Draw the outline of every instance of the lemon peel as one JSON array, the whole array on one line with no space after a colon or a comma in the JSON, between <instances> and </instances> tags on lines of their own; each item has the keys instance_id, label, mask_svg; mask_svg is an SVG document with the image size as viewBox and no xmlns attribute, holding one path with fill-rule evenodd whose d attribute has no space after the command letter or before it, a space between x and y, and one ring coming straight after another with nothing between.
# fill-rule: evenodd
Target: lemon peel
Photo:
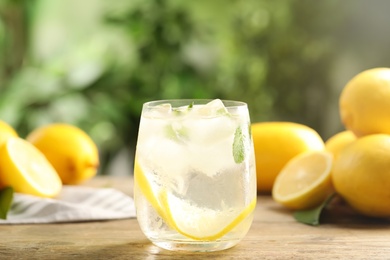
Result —
<instances>
[{"instance_id":1,"label":"lemon peel","mask_svg":"<svg viewBox=\"0 0 390 260\"><path fill-rule=\"evenodd\" d=\"M53 123L36 128L25 138L41 151L56 170L61 179L63 184L75 185L87 181L96 175L99 167L99 155L97 146L88 134L78 127L70 124L60 123Z\"/></svg>"},{"instance_id":2,"label":"lemon peel","mask_svg":"<svg viewBox=\"0 0 390 260\"><path fill-rule=\"evenodd\" d=\"M390 96L390 68L382 67L363 70L355 76L346 84L341 93L339 99L339 112L341 120L346 129L351 130L358 137L372 134L381 133L390 134L390 104L389 100Z\"/></svg>"},{"instance_id":3,"label":"lemon peel","mask_svg":"<svg viewBox=\"0 0 390 260\"><path fill-rule=\"evenodd\" d=\"M320 135L313 129L305 125L292 122L260 122L251 124L252 136L254 145L257 176L257 191L267 193L271 192L276 178L279 173L289 160L301 153L311 150L324 150L324 143Z\"/></svg>"},{"instance_id":4,"label":"lemon peel","mask_svg":"<svg viewBox=\"0 0 390 260\"><path fill-rule=\"evenodd\" d=\"M14 128L13 128L7 123L1 120L0 121L0 146L4 144L6 142L8 138L13 137L18 137L18 135Z\"/></svg>"},{"instance_id":5,"label":"lemon peel","mask_svg":"<svg viewBox=\"0 0 390 260\"><path fill-rule=\"evenodd\" d=\"M367 136L361 137L340 152L339 157L336 158L332 172L332 180L336 191L349 205L362 215L373 217L390 217L390 206L389 202L390 192L390 136L386 134L373 134Z\"/></svg>"}]
</instances>

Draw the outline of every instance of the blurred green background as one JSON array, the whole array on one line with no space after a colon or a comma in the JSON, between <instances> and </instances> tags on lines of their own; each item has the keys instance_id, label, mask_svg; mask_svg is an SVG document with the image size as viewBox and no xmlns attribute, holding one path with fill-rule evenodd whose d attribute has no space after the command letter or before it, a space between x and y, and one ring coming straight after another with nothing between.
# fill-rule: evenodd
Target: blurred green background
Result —
<instances>
[{"instance_id":1,"label":"blurred green background","mask_svg":"<svg viewBox=\"0 0 390 260\"><path fill-rule=\"evenodd\" d=\"M10 123L23 138L33 129L43 124L60 121L76 125L86 131L98 145L102 163L99 174L130 174L142 103L148 100L182 98L215 98L241 100L249 104L252 122L283 120L305 124L317 130L324 140L342 129L338 113L338 96L347 81L362 70L373 67L390 66L390 54L387 50L390 42L388 9L390 2L385 0L322 0L282 0L276 1L254 0L201 0L195 1L173 0L0 0L0 119Z\"/></svg>"}]
</instances>

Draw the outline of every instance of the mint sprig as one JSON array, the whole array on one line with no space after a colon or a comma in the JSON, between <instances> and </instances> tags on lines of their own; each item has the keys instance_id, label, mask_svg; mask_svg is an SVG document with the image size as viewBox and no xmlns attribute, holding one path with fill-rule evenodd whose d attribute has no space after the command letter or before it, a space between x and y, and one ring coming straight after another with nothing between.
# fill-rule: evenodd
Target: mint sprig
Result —
<instances>
[{"instance_id":1,"label":"mint sprig","mask_svg":"<svg viewBox=\"0 0 390 260\"><path fill-rule=\"evenodd\" d=\"M183 115L190 111L190 109L191 111L194 105L194 102L192 102L186 107L181 107L173 108L172 110L175 115Z\"/></svg>"}]
</instances>

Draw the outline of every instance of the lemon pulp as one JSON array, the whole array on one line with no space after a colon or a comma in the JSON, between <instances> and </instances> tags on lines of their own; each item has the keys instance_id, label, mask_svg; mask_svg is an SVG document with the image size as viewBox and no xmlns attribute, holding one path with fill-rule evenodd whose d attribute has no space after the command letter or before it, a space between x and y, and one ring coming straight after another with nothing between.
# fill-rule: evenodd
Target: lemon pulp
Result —
<instances>
[{"instance_id":1,"label":"lemon pulp","mask_svg":"<svg viewBox=\"0 0 390 260\"><path fill-rule=\"evenodd\" d=\"M275 184L273 188L272 195L275 200L285 206L294 209L303 209L313 207L325 200L325 199L333 190L331 180L331 171L333 160L333 156L330 152L324 151L310 151L298 155L288 162L286 166L282 170L276 179Z\"/></svg>"},{"instance_id":2,"label":"lemon pulp","mask_svg":"<svg viewBox=\"0 0 390 260\"><path fill-rule=\"evenodd\" d=\"M11 137L0 150L0 171L2 186L9 186L13 187L15 191L28 194L45 197L52 197L58 194L62 187L61 181L56 171L41 152L30 143L20 138Z\"/></svg>"}]
</instances>

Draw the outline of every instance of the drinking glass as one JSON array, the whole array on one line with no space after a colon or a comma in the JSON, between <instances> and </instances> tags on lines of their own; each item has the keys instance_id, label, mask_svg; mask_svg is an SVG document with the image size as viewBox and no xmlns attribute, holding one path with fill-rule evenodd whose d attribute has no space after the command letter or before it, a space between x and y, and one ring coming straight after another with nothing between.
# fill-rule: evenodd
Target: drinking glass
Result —
<instances>
[{"instance_id":1,"label":"drinking glass","mask_svg":"<svg viewBox=\"0 0 390 260\"><path fill-rule=\"evenodd\" d=\"M160 247L170 250L197 251L214 251L226 249L235 245L245 236L251 225L256 201L256 175L253 146L250 128L250 119L247 104L239 101L199 100L164 100L147 102L143 105L139 129L134 166L134 196L138 222L142 231L151 242Z\"/></svg>"}]
</instances>

